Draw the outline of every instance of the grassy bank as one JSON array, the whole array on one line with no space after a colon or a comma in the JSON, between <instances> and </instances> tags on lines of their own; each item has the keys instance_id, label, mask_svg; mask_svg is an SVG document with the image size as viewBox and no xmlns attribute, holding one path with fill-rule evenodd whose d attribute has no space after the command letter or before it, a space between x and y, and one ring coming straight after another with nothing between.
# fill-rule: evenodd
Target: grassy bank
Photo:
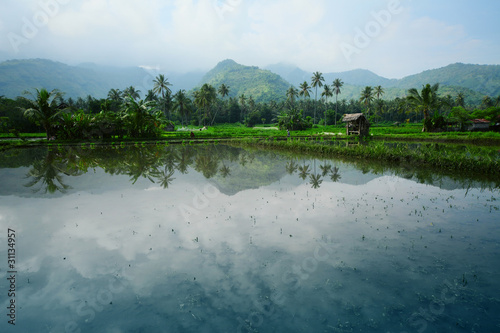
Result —
<instances>
[{"instance_id":1,"label":"grassy bank","mask_svg":"<svg viewBox=\"0 0 500 333\"><path fill-rule=\"evenodd\" d=\"M319 154L323 156L370 160L383 160L394 163L405 164L415 167L431 167L450 171L478 173L496 178L499 178L500 162L499 152L495 149L471 146L451 147L441 144L423 144L416 147L411 147L406 143L399 143L387 144L381 141L371 142L367 144L358 143L351 145L342 144L342 145L323 144L319 141L289 140L285 141L265 139L248 139L239 141L241 145L275 149L287 151L296 151Z\"/></svg>"}]
</instances>

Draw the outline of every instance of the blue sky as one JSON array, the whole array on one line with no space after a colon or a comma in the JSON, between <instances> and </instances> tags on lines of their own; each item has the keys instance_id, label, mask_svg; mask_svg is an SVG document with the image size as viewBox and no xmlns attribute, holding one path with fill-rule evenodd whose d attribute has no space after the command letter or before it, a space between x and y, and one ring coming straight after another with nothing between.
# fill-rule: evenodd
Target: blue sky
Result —
<instances>
[{"instance_id":1,"label":"blue sky","mask_svg":"<svg viewBox=\"0 0 500 333\"><path fill-rule=\"evenodd\" d=\"M481 64L500 64L500 26L497 18L500 13L500 1L431 0L349 0L143 0L2 0L0 7L0 60L23 58L47 58L71 64L90 62L109 65L154 67L166 72L173 71L179 72L210 69L220 61L229 58L246 65L264 66L282 62L296 65L308 71L335 72L363 67L385 77L397 78L457 62Z\"/></svg>"}]
</instances>

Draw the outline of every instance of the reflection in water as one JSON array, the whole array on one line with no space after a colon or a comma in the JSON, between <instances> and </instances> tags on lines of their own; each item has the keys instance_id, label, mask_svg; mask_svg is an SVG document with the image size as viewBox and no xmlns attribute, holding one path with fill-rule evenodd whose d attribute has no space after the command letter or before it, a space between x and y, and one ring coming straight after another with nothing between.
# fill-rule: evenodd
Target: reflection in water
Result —
<instances>
[{"instance_id":1,"label":"reflection in water","mask_svg":"<svg viewBox=\"0 0 500 333\"><path fill-rule=\"evenodd\" d=\"M62 174L71 175L64 170L67 170L67 166L65 163L55 160L55 154L47 154L47 158L40 160L36 160L27 174L26 177L31 179L25 186L30 188L33 187L32 191L36 193L42 190L46 193L53 193L57 191L64 193L71 187L65 184L64 185ZM77 175L78 171L74 169L73 175ZM39 184L38 188L34 187Z\"/></svg>"},{"instance_id":2,"label":"reflection in water","mask_svg":"<svg viewBox=\"0 0 500 333\"><path fill-rule=\"evenodd\" d=\"M17 299L19 315L15 328L0 321L0 332L398 332L497 331L500 324L496 314L500 311L500 270L498 262L500 208L497 184L439 174L406 166L397 168L360 161L354 163L222 146L193 146L187 145L85 149L63 147L54 151L24 150L13 153L15 160L0 154L0 230L15 229L17 234ZM0 288L5 296L7 272L2 264ZM7 258L7 247L0 249L0 258ZM0 306L6 310L9 300L3 297ZM33 188L25 188L27 174Z\"/></svg>"},{"instance_id":3,"label":"reflection in water","mask_svg":"<svg viewBox=\"0 0 500 333\"><path fill-rule=\"evenodd\" d=\"M65 183L65 177L81 176L89 171L98 168L111 175L128 175L133 185L141 178L147 179L152 183L161 184L162 188L167 188L176 180L175 173L188 174L190 169L200 173L207 179L239 177L239 172L232 172L233 168L253 170L257 179L255 186L280 180L285 174L292 175L297 174L304 181L308 179L313 188L320 188L326 176L333 182L339 182L342 178L338 163L324 158L319 167L319 174L316 168L316 159L308 160L304 157L298 158L292 155L280 155L272 170L262 164L262 170L247 168L248 164L258 167L254 158L265 159L276 154L269 152L260 152L225 146L188 146L107 147L91 149L67 146L54 150L45 151L45 157L40 156L40 152L34 154L34 159L30 161L31 167L26 176L29 180L26 187L33 187L33 192L56 193L66 193L71 187ZM362 161L349 163L365 175L383 175L388 173L424 184L434 185L445 188L454 188L459 187L470 188L474 187L497 188L500 184L485 180L479 180L458 174L443 174L427 168L420 168L405 164L394 166ZM7 157L3 155L0 159L0 168L2 163L12 165L13 161L7 161ZM343 181L349 183L359 183L351 178L344 178Z\"/></svg>"}]
</instances>

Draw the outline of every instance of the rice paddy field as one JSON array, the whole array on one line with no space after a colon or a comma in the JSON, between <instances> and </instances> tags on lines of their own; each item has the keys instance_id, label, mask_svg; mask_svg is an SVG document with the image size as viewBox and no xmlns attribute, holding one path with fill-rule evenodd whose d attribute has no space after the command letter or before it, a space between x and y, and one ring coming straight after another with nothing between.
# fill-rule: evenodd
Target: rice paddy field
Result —
<instances>
[{"instance_id":1,"label":"rice paddy field","mask_svg":"<svg viewBox=\"0 0 500 333\"><path fill-rule=\"evenodd\" d=\"M0 153L0 236L2 240L0 290L12 288L11 275L15 275L15 297L1 298L4 321L9 313L10 299L15 299L16 326L0 324L3 332L493 332L500 330L500 237L500 207L499 184L493 176L462 172L412 162L382 163L372 159L327 154L323 152L271 147L274 138L258 143L238 144L120 145L59 145L10 149ZM9 257L8 234L15 234L15 263L9 268L5 266ZM316 140L307 145L334 150L340 144ZM406 146L406 150L436 150L436 147ZM291 140L282 145L299 144Z\"/></svg>"}]
</instances>

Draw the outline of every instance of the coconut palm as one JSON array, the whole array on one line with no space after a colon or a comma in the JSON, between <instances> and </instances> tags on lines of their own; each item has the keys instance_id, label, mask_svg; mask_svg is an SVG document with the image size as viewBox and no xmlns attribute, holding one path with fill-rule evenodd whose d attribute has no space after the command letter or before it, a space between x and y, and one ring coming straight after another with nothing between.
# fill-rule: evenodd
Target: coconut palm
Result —
<instances>
[{"instance_id":1,"label":"coconut palm","mask_svg":"<svg viewBox=\"0 0 500 333\"><path fill-rule=\"evenodd\" d=\"M376 94L377 99L377 103L379 106L379 115L383 114L382 113L382 108L383 104L381 101L381 97L385 92L385 91L380 85L375 87L373 92L375 96Z\"/></svg>"},{"instance_id":2,"label":"coconut palm","mask_svg":"<svg viewBox=\"0 0 500 333\"><path fill-rule=\"evenodd\" d=\"M224 84L221 84L219 88L218 89L218 93L223 97L221 98L225 98L229 93L229 89L230 87Z\"/></svg>"},{"instance_id":3,"label":"coconut palm","mask_svg":"<svg viewBox=\"0 0 500 333\"><path fill-rule=\"evenodd\" d=\"M215 88L211 85L205 83L201 88L201 89L195 92L195 102L196 106L204 110L204 114L203 121L204 125L206 125L205 121L209 115L209 109L216 99L216 92Z\"/></svg>"},{"instance_id":4,"label":"coconut palm","mask_svg":"<svg viewBox=\"0 0 500 333\"><path fill-rule=\"evenodd\" d=\"M374 92L373 90L374 95L376 95L377 99L381 99L380 98L385 92L385 90L379 85L374 88Z\"/></svg>"},{"instance_id":5,"label":"coconut palm","mask_svg":"<svg viewBox=\"0 0 500 333\"><path fill-rule=\"evenodd\" d=\"M325 83L323 93L322 91L321 96L325 98L325 108L324 123L325 127L327 124L327 106L328 98L333 96L333 92L330 87L330 86L326 84ZM336 123L336 118L335 121Z\"/></svg>"},{"instance_id":6,"label":"coconut palm","mask_svg":"<svg viewBox=\"0 0 500 333\"><path fill-rule=\"evenodd\" d=\"M191 105L191 101L187 96L185 92L185 90L180 90L173 96L174 98L174 110L180 115L181 119L182 127L184 118L185 117L187 122L187 117L191 113L192 109Z\"/></svg>"},{"instance_id":7,"label":"coconut palm","mask_svg":"<svg viewBox=\"0 0 500 333\"><path fill-rule=\"evenodd\" d=\"M124 119L128 133L132 137L139 137L154 136L158 134L160 123L158 115L153 114L155 102L136 101L131 95L126 100L124 106ZM158 113L162 113L158 111Z\"/></svg>"},{"instance_id":8,"label":"coconut palm","mask_svg":"<svg viewBox=\"0 0 500 333\"><path fill-rule=\"evenodd\" d=\"M333 81L333 92L335 93L336 99L335 119L335 124L336 126L336 121L338 109L338 94L342 93L341 92L341 88L343 87L344 83L341 79L338 78Z\"/></svg>"},{"instance_id":9,"label":"coconut palm","mask_svg":"<svg viewBox=\"0 0 500 333\"><path fill-rule=\"evenodd\" d=\"M360 97L359 101L363 103L367 109L367 118L369 115L369 111L370 105L374 98L373 93L373 88L370 86L366 86L362 92L361 93L361 97Z\"/></svg>"},{"instance_id":10,"label":"coconut palm","mask_svg":"<svg viewBox=\"0 0 500 333\"><path fill-rule=\"evenodd\" d=\"M410 105L413 106L416 111L422 111L424 115L424 126L422 131L428 131L430 128L430 116L429 112L433 109L437 109L441 106L442 102L437 93L439 87L439 83L437 83L432 86L430 84L426 84L422 89L421 92L414 88L409 89L408 92L407 100Z\"/></svg>"},{"instance_id":11,"label":"coconut palm","mask_svg":"<svg viewBox=\"0 0 500 333\"><path fill-rule=\"evenodd\" d=\"M108 93L107 98L112 101L115 102L119 103L122 102L122 92L118 89L110 89L110 90Z\"/></svg>"},{"instance_id":12,"label":"coconut palm","mask_svg":"<svg viewBox=\"0 0 500 333\"><path fill-rule=\"evenodd\" d=\"M315 93L315 99L316 101L317 102L317 91L319 86L321 88L323 85L324 78L322 74L323 73L316 71L318 72L313 73L313 75L311 79L312 81L312 87L315 88L316 92ZM316 103L315 104L314 113L314 117L313 124L315 124L316 110Z\"/></svg>"},{"instance_id":13,"label":"coconut palm","mask_svg":"<svg viewBox=\"0 0 500 333\"><path fill-rule=\"evenodd\" d=\"M240 122L243 122L244 117L246 108L246 103L247 97L243 94L242 94L238 97L239 101L241 110L240 117Z\"/></svg>"},{"instance_id":14,"label":"coconut palm","mask_svg":"<svg viewBox=\"0 0 500 333\"><path fill-rule=\"evenodd\" d=\"M140 90L136 90L135 87L131 86L127 88L122 92L122 97L126 99L129 95L130 96L135 100L139 99L140 97Z\"/></svg>"},{"instance_id":15,"label":"coconut palm","mask_svg":"<svg viewBox=\"0 0 500 333\"><path fill-rule=\"evenodd\" d=\"M168 81L168 78L165 78L164 74L159 74L153 81L154 86L153 87L153 92L158 95L161 95L164 99L166 94L171 94L171 89L168 87L173 85Z\"/></svg>"},{"instance_id":16,"label":"coconut palm","mask_svg":"<svg viewBox=\"0 0 500 333\"><path fill-rule=\"evenodd\" d=\"M155 95L154 91L150 89L147 93L145 97L145 101L151 102L152 101L158 101L158 97Z\"/></svg>"},{"instance_id":17,"label":"coconut palm","mask_svg":"<svg viewBox=\"0 0 500 333\"><path fill-rule=\"evenodd\" d=\"M44 88L39 90L35 89L36 93L25 91L24 94L31 95L34 99L30 99L23 96L19 98L26 103L29 107L21 110L24 111L24 116L42 126L46 132L47 140L53 137L55 133L55 126L61 114L65 110L60 108L63 93L56 89L49 92Z\"/></svg>"},{"instance_id":18,"label":"coconut palm","mask_svg":"<svg viewBox=\"0 0 500 333\"><path fill-rule=\"evenodd\" d=\"M455 102L457 106L465 107L465 97L464 93L460 92L459 92L456 97Z\"/></svg>"},{"instance_id":19,"label":"coconut palm","mask_svg":"<svg viewBox=\"0 0 500 333\"><path fill-rule=\"evenodd\" d=\"M493 106L494 103L490 96L487 96L487 95L482 98L482 105L485 109L490 107Z\"/></svg>"},{"instance_id":20,"label":"coconut palm","mask_svg":"<svg viewBox=\"0 0 500 333\"><path fill-rule=\"evenodd\" d=\"M287 95L287 101L288 101L293 105L295 101L295 99L298 95L298 92L296 88L292 86L287 90L286 97Z\"/></svg>"},{"instance_id":21,"label":"coconut palm","mask_svg":"<svg viewBox=\"0 0 500 333\"><path fill-rule=\"evenodd\" d=\"M299 96L306 98L306 97L309 98L310 96L311 87L308 85L307 81L305 81L300 85Z\"/></svg>"}]
</instances>

